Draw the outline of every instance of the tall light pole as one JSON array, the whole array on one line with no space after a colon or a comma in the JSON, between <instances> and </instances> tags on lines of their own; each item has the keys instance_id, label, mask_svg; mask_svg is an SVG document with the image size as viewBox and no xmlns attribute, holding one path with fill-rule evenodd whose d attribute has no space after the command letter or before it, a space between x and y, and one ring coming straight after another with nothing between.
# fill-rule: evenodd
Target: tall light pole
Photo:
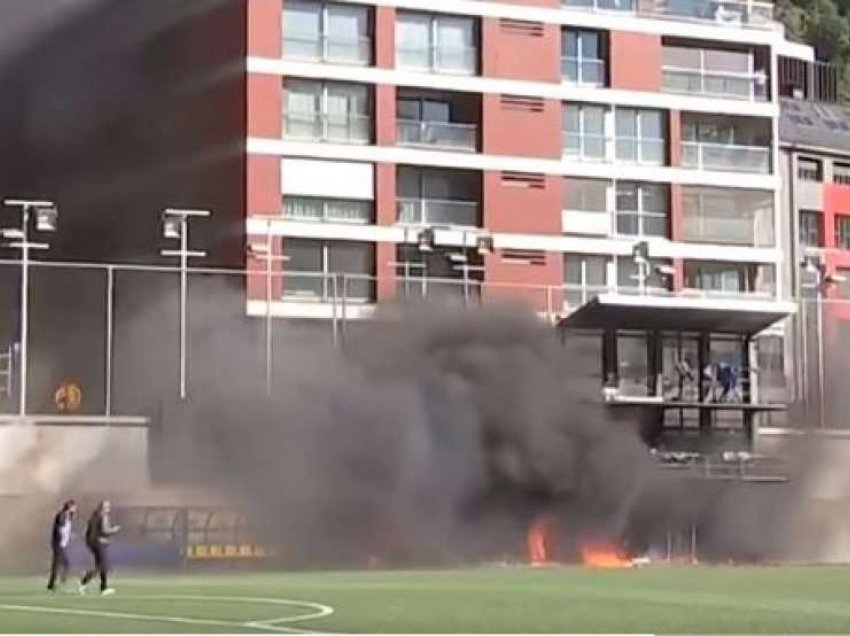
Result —
<instances>
[{"instance_id":1,"label":"tall light pole","mask_svg":"<svg viewBox=\"0 0 850 636\"><path fill-rule=\"evenodd\" d=\"M823 335L824 330L823 315L823 300L826 290L833 285L846 281L846 277L835 274L828 274L826 264L819 259L814 259L806 256L802 261L806 271L813 275L815 280L814 284L804 285L802 287L815 290L816 296L817 327L818 385L818 411L819 425L822 429L826 427L825 412L825 388L824 375L825 369ZM808 368L804 372L808 374Z\"/></svg>"},{"instance_id":2,"label":"tall light pole","mask_svg":"<svg viewBox=\"0 0 850 636\"><path fill-rule=\"evenodd\" d=\"M36 232L56 232L58 217L58 210L53 202L44 200L7 199L3 202L5 206L19 208L21 212L19 228L0 229L0 237L11 241L3 246L20 250L22 255L21 262L20 305L20 348L19 413L22 417L26 415L28 380L29 303L29 263L31 250L48 250L49 244L29 241L29 228L31 215L35 216Z\"/></svg>"},{"instance_id":3,"label":"tall light pole","mask_svg":"<svg viewBox=\"0 0 850 636\"><path fill-rule=\"evenodd\" d=\"M180 248L176 250L161 250L161 255L167 257L180 257L180 290L179 333L180 393L181 400L185 400L187 396L187 304L188 262L189 258L203 258L207 255L205 251L189 249L189 218L207 218L211 216L211 212L207 210L179 209L169 208L162 213L162 220L163 238L180 241Z\"/></svg>"},{"instance_id":4,"label":"tall light pole","mask_svg":"<svg viewBox=\"0 0 850 636\"><path fill-rule=\"evenodd\" d=\"M268 395L272 394L273 368L273 315L272 310L273 282L273 262L285 263L291 259L287 256L274 254L274 248L271 227L271 221L267 221L267 231L264 243L249 243L249 251L254 257L265 261L266 285L266 313L265 336L265 361L266 367L265 371L266 389Z\"/></svg>"}]
</instances>

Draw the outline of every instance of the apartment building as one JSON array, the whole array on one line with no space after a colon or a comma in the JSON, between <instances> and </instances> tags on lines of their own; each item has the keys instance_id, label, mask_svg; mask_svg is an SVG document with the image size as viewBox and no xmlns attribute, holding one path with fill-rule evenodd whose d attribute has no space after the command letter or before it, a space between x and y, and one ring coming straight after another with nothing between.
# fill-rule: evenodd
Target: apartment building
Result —
<instances>
[{"instance_id":1,"label":"apartment building","mask_svg":"<svg viewBox=\"0 0 850 636\"><path fill-rule=\"evenodd\" d=\"M752 438L754 422L783 403L783 319L793 312L783 244L779 148L779 66L811 62L812 50L786 41L769 2L587 0L461 1L437 4L423 0L338 1L252 0L248 5L247 233L250 242L274 248L274 285L250 280L246 308L252 316L331 318L344 302L347 317L367 317L376 303L401 296L446 293L469 299L516 298L569 331L590 329L603 334L602 377L611 402L638 409L655 436L668 426L692 433L730 426ZM735 367L744 388L737 400L713 398L701 371L719 364ZM753 372L758 351L767 362L758 379ZM248 265L267 263L255 253Z\"/></svg>"},{"instance_id":2,"label":"apartment building","mask_svg":"<svg viewBox=\"0 0 850 636\"><path fill-rule=\"evenodd\" d=\"M798 312L790 326L787 350L793 361L794 392L801 405L800 421L817 428L845 428L845 405L842 389L848 368L845 351L850 333L850 220L850 109L837 103L811 99L805 94L793 99L783 99L780 133L784 215L788 240L788 274L795 297L801 299Z\"/></svg>"}]
</instances>

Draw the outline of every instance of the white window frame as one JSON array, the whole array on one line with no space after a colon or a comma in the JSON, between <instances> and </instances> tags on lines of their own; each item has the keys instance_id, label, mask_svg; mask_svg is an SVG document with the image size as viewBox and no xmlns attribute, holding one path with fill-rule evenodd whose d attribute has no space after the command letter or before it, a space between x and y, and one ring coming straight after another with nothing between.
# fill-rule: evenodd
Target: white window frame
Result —
<instances>
[{"instance_id":1,"label":"white window frame","mask_svg":"<svg viewBox=\"0 0 850 636\"><path fill-rule=\"evenodd\" d=\"M331 141L335 143L370 144L372 128L372 114L368 111L373 110L373 100L368 85L334 81L333 80L292 78L284 83L284 92L283 109L284 125L283 129L285 137L289 137L287 119L290 115L288 104L289 95L293 84L319 86L319 110L312 114L321 121L321 131L318 136L304 137L299 138L324 142ZM328 106L329 102L329 92L332 87L348 86L365 88L366 100L366 114L348 112L349 128L351 130L351 122L359 120L366 123L366 134L364 138L352 137L352 135L344 139L333 137L329 134L331 126Z\"/></svg>"},{"instance_id":2,"label":"white window frame","mask_svg":"<svg viewBox=\"0 0 850 636\"><path fill-rule=\"evenodd\" d=\"M566 72L562 72L562 80L570 84L585 86L592 86L601 87L605 85L605 61L604 57L591 58L585 58L582 45L583 36L594 36L597 41L599 55L603 55L602 50L603 36L601 32L590 29L570 28L562 30L562 40L565 53L562 58L564 62L575 62L578 76L574 79L570 78ZM601 67L600 79L597 81L586 81L584 77L584 64L587 62L592 62ZM577 41L577 48L575 57L566 54L567 43L567 39L570 34L575 34Z\"/></svg>"},{"instance_id":3,"label":"white window frame","mask_svg":"<svg viewBox=\"0 0 850 636\"><path fill-rule=\"evenodd\" d=\"M321 51L317 60L324 63L330 62L360 66L367 66L371 64L371 50L374 37L371 29L367 29L367 34L361 37L363 41L368 42L366 59L356 58L341 58L329 55L331 34L329 30L329 12L332 7L343 7L350 10L362 10L365 14L369 25L369 8L365 5L344 4L332 2L320 1L318 8L319 29L317 35L321 44ZM283 25L284 57L286 57L285 50L285 43L287 36L285 15L287 6L283 6Z\"/></svg>"},{"instance_id":4,"label":"white window frame","mask_svg":"<svg viewBox=\"0 0 850 636\"><path fill-rule=\"evenodd\" d=\"M579 132L573 133L566 129L563 130L564 139L563 148L564 156L574 160L585 162L610 162L611 150L611 141L609 133L613 109L604 105L579 102L574 104L568 102L563 105L563 109L573 109L578 110ZM589 108L602 110L602 133L586 133L585 116ZM588 156L585 151L585 144L589 134L601 139L603 147L603 152L601 156ZM566 141L567 136L576 135L580 142L579 152L575 154L569 152L569 145Z\"/></svg>"},{"instance_id":5,"label":"white window frame","mask_svg":"<svg viewBox=\"0 0 850 636\"><path fill-rule=\"evenodd\" d=\"M667 140L668 135L664 134L664 126L665 120L664 111L655 109L628 107L615 107L613 111L613 121L612 125L614 140L614 158L617 163L628 164L662 166L666 164ZM641 123L643 116L651 113L660 117L660 126L663 136L659 138L649 138L644 136ZM635 132L635 137L620 137L617 133L617 118L620 112L630 113L634 116ZM623 159L617 156L616 146L619 141L630 141L636 144L636 159ZM643 159L643 145L650 142L659 144L661 148L661 158L659 161Z\"/></svg>"},{"instance_id":6,"label":"white window frame","mask_svg":"<svg viewBox=\"0 0 850 636\"><path fill-rule=\"evenodd\" d=\"M663 188L666 184L658 184L650 182L641 182L621 180L614 183L614 202L612 234L619 237L652 238L669 238L670 220L670 210L671 206L669 185L667 192L667 212L644 210L644 187L659 187ZM619 188L627 185L633 185L637 187L637 210L619 210L617 204ZM638 222L638 231L634 234L619 232L619 217L621 213L628 216L637 216ZM667 230L665 234L646 234L644 225L647 218L657 219L662 218L667 222Z\"/></svg>"},{"instance_id":7,"label":"white window frame","mask_svg":"<svg viewBox=\"0 0 850 636\"><path fill-rule=\"evenodd\" d=\"M396 18L397 21L402 21L406 15L419 16L428 19L428 66L424 69L420 67L407 65L400 63L399 58L398 41L396 41L396 66L400 69L419 70L426 70L433 73L467 76L473 76L477 74L479 48L479 44L476 38L476 25L475 18L468 16L443 16L439 14L399 11ZM457 21L464 21L468 23L473 44L470 48L473 54L472 69L448 68L441 65L440 53L441 49L439 22L443 19Z\"/></svg>"}]
</instances>

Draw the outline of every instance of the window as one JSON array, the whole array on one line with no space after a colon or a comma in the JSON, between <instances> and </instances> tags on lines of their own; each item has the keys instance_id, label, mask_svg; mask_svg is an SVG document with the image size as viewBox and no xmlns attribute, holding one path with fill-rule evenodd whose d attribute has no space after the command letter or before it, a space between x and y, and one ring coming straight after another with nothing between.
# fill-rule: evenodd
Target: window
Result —
<instances>
[{"instance_id":1,"label":"window","mask_svg":"<svg viewBox=\"0 0 850 636\"><path fill-rule=\"evenodd\" d=\"M665 136L663 130L663 116L661 111L621 108L616 110L616 157L619 161L657 165L663 165L665 158Z\"/></svg>"},{"instance_id":2,"label":"window","mask_svg":"<svg viewBox=\"0 0 850 636\"><path fill-rule=\"evenodd\" d=\"M566 29L562 35L562 48L563 52L562 65L562 77L568 81L583 85L602 86L605 82L605 66L602 47L602 36L598 31Z\"/></svg>"},{"instance_id":3,"label":"window","mask_svg":"<svg viewBox=\"0 0 850 636\"><path fill-rule=\"evenodd\" d=\"M850 250L850 216L835 216L835 243L837 248L846 250Z\"/></svg>"},{"instance_id":4,"label":"window","mask_svg":"<svg viewBox=\"0 0 850 636\"><path fill-rule=\"evenodd\" d=\"M683 186L683 239L688 241L765 247L774 245L774 233L773 196L769 191L693 186Z\"/></svg>"},{"instance_id":5,"label":"window","mask_svg":"<svg viewBox=\"0 0 850 636\"><path fill-rule=\"evenodd\" d=\"M648 339L646 333L617 333L617 376L619 393L624 396L648 396L650 384L649 363L649 354Z\"/></svg>"},{"instance_id":6,"label":"window","mask_svg":"<svg viewBox=\"0 0 850 636\"><path fill-rule=\"evenodd\" d=\"M398 12L396 24L396 49L397 67L402 68L409 68L470 75L475 74L477 69L477 39L475 21L471 18L403 12Z\"/></svg>"},{"instance_id":7,"label":"window","mask_svg":"<svg viewBox=\"0 0 850 636\"><path fill-rule=\"evenodd\" d=\"M808 210L801 210L799 214L799 240L802 247L819 248L823 246L823 216L820 212Z\"/></svg>"},{"instance_id":8,"label":"window","mask_svg":"<svg viewBox=\"0 0 850 636\"><path fill-rule=\"evenodd\" d=\"M342 241L324 241L286 237L283 242L283 255L289 259L286 264L286 272L283 279L284 297L314 301L327 302L341 297L344 289L347 301L369 301L375 298L374 288L375 257L374 244Z\"/></svg>"},{"instance_id":9,"label":"window","mask_svg":"<svg viewBox=\"0 0 850 636\"><path fill-rule=\"evenodd\" d=\"M465 96L413 91L399 91L397 102L397 135L398 143L404 145L415 145L438 146L474 151L477 147L477 126L475 122L480 115L480 102Z\"/></svg>"},{"instance_id":10,"label":"window","mask_svg":"<svg viewBox=\"0 0 850 636\"><path fill-rule=\"evenodd\" d=\"M618 234L637 236L668 236L669 202L669 187L661 184L629 182L618 182L616 188L616 209L617 221L616 226Z\"/></svg>"},{"instance_id":11,"label":"window","mask_svg":"<svg viewBox=\"0 0 850 636\"><path fill-rule=\"evenodd\" d=\"M371 30L371 15L368 8L355 5L326 3L303 0L286 0L283 13L284 43L283 49L285 58L366 65L371 62L372 45Z\"/></svg>"},{"instance_id":12,"label":"window","mask_svg":"<svg viewBox=\"0 0 850 636\"><path fill-rule=\"evenodd\" d=\"M822 165L821 161L800 157L797 162L797 174L799 179L807 181L822 181Z\"/></svg>"},{"instance_id":13,"label":"window","mask_svg":"<svg viewBox=\"0 0 850 636\"><path fill-rule=\"evenodd\" d=\"M767 98L767 78L764 72L754 71L754 54L750 51L736 51L664 45L663 50L663 84L665 89L672 92L691 93L730 98L763 100Z\"/></svg>"},{"instance_id":14,"label":"window","mask_svg":"<svg viewBox=\"0 0 850 636\"><path fill-rule=\"evenodd\" d=\"M584 160L603 161L606 157L605 121L606 109L600 106L581 104L566 104L563 111L564 151L568 157Z\"/></svg>"},{"instance_id":15,"label":"window","mask_svg":"<svg viewBox=\"0 0 850 636\"><path fill-rule=\"evenodd\" d=\"M587 255L566 253L564 257L565 297L569 307L578 307L607 290L607 273L610 257L602 255Z\"/></svg>"},{"instance_id":16,"label":"window","mask_svg":"<svg viewBox=\"0 0 850 636\"><path fill-rule=\"evenodd\" d=\"M371 91L363 85L306 80L287 80L285 87L285 135L289 137L316 140L340 142L367 143L371 140Z\"/></svg>"},{"instance_id":17,"label":"window","mask_svg":"<svg viewBox=\"0 0 850 636\"><path fill-rule=\"evenodd\" d=\"M604 213L608 212L607 193L610 183L608 180L581 178L568 178L564 178L564 210L575 211Z\"/></svg>"},{"instance_id":18,"label":"window","mask_svg":"<svg viewBox=\"0 0 850 636\"><path fill-rule=\"evenodd\" d=\"M372 222L374 215L374 207L372 201L364 201L288 196L284 198L284 217L291 220L315 222L366 224Z\"/></svg>"},{"instance_id":19,"label":"window","mask_svg":"<svg viewBox=\"0 0 850 636\"><path fill-rule=\"evenodd\" d=\"M775 278L773 266L747 263L731 263L686 261L684 265L685 288L720 294L754 294L771 295L775 294Z\"/></svg>"},{"instance_id":20,"label":"window","mask_svg":"<svg viewBox=\"0 0 850 636\"><path fill-rule=\"evenodd\" d=\"M468 300L480 297L481 284L484 282L483 257L474 250L462 250L458 248L438 248L430 252L424 252L414 245L399 245L396 249L396 271L398 292L405 298L438 296ZM468 269L461 266L467 265Z\"/></svg>"},{"instance_id":21,"label":"window","mask_svg":"<svg viewBox=\"0 0 850 636\"><path fill-rule=\"evenodd\" d=\"M833 184L850 185L850 165L846 164L835 163L833 166Z\"/></svg>"},{"instance_id":22,"label":"window","mask_svg":"<svg viewBox=\"0 0 850 636\"><path fill-rule=\"evenodd\" d=\"M783 403L787 398L783 338L779 336L760 336L756 341L757 349L757 384L759 388L759 402L764 403Z\"/></svg>"},{"instance_id":23,"label":"window","mask_svg":"<svg viewBox=\"0 0 850 636\"><path fill-rule=\"evenodd\" d=\"M418 168L401 165L397 170L398 196L398 219L400 223L419 225L448 225L477 227L479 223L479 203L481 196L481 174L473 171Z\"/></svg>"}]
</instances>

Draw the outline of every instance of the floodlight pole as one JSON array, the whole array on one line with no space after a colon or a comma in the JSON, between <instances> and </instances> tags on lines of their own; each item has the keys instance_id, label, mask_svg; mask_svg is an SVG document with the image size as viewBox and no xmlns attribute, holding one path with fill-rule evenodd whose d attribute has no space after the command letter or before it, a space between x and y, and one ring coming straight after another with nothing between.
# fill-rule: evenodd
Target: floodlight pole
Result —
<instances>
[{"instance_id":1,"label":"floodlight pole","mask_svg":"<svg viewBox=\"0 0 850 636\"><path fill-rule=\"evenodd\" d=\"M20 312L20 356L19 367L20 371L18 412L21 417L25 416L28 396L28 364L29 324L29 275L30 253L32 249L48 250L49 246L43 243L33 243L29 241L30 209L39 207L48 208L55 208L54 204L50 201L6 199L3 204L9 207L19 207L21 211L21 221L20 228L16 231L3 231L7 236L12 234L16 240L7 246L21 251Z\"/></svg>"},{"instance_id":2,"label":"floodlight pole","mask_svg":"<svg viewBox=\"0 0 850 636\"><path fill-rule=\"evenodd\" d=\"M204 258L207 252L189 250L189 225L188 221L190 217L208 218L212 212L205 210L168 209L163 212L163 220L175 219L179 220L179 230L180 250L161 250L161 256L177 256L180 260L179 346L180 384L180 399L184 401L187 397L187 311L188 275L188 261L190 257Z\"/></svg>"}]
</instances>

